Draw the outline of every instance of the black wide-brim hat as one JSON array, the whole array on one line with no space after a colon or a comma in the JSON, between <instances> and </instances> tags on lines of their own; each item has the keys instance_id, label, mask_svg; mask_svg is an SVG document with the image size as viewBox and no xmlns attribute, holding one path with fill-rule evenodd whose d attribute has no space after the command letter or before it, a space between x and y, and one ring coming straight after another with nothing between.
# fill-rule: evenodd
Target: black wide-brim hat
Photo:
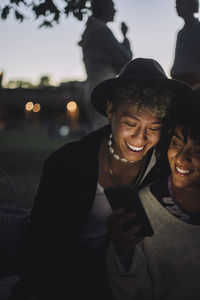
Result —
<instances>
[{"instance_id":1,"label":"black wide-brim hat","mask_svg":"<svg viewBox=\"0 0 200 300\"><path fill-rule=\"evenodd\" d=\"M112 98L113 92L118 88L131 84L135 84L146 83L149 87L149 84L154 85L162 85L163 89L170 90L173 92L174 97L189 97L193 92L192 87L182 81L173 79L169 79L166 75L162 67L156 60L147 58L136 58L129 62L123 67L118 75L114 78L106 80L97 85L93 90L91 94L91 100L93 105L98 112L106 117L106 102L109 100L114 101L114 98Z\"/></svg>"}]
</instances>

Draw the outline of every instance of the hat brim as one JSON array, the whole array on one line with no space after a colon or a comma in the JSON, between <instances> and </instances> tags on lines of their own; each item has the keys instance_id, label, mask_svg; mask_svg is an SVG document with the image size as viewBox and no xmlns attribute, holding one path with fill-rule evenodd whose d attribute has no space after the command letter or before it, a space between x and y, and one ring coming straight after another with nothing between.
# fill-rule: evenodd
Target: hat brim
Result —
<instances>
[{"instance_id":1,"label":"hat brim","mask_svg":"<svg viewBox=\"0 0 200 300\"><path fill-rule=\"evenodd\" d=\"M106 104L108 100L110 100L113 93L117 88L125 86L131 84L139 84L141 83L149 85L149 84L154 85L158 85L162 86L165 90L172 90L174 97L184 97L193 92L192 87L185 83L181 81L173 79L163 78L157 78L155 77L151 78L143 76L141 77L135 77L122 77L109 79L102 82L96 86L93 90L91 94L91 101L96 110L102 115L106 116ZM111 101L114 101L113 97Z\"/></svg>"}]
</instances>

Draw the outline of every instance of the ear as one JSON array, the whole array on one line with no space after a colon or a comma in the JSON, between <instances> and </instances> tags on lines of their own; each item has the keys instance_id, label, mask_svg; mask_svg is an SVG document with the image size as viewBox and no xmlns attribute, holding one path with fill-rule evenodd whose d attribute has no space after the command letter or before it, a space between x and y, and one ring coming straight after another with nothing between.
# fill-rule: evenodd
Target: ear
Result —
<instances>
[{"instance_id":1,"label":"ear","mask_svg":"<svg viewBox=\"0 0 200 300\"><path fill-rule=\"evenodd\" d=\"M113 104L109 99L106 104L106 115L109 121L110 120L111 121L112 120L113 112Z\"/></svg>"}]
</instances>

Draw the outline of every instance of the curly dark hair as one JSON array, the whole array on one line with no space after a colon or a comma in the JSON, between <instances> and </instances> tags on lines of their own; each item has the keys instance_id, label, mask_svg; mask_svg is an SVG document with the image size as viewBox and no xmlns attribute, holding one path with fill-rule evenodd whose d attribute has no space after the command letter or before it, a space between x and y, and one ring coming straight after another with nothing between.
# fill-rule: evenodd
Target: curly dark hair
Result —
<instances>
[{"instance_id":1,"label":"curly dark hair","mask_svg":"<svg viewBox=\"0 0 200 300\"><path fill-rule=\"evenodd\" d=\"M157 148L157 153L159 157L160 157L166 154L172 137L175 129L180 127L182 132L185 143L189 137L197 144L200 145L200 92L193 91L195 92L190 98L186 98L178 99L181 101L172 101L170 104L167 116L166 116L163 129L161 135L160 141Z\"/></svg>"},{"instance_id":2,"label":"curly dark hair","mask_svg":"<svg viewBox=\"0 0 200 300\"><path fill-rule=\"evenodd\" d=\"M116 110L120 102L125 102L130 103L139 107L139 111L146 110L150 111L153 115L161 119L165 117L167 113L171 99L173 98L172 92L167 89L164 89L163 86L157 84L151 85L141 83L139 84L130 84L116 89L113 94L111 100L113 103L113 109Z\"/></svg>"}]
</instances>

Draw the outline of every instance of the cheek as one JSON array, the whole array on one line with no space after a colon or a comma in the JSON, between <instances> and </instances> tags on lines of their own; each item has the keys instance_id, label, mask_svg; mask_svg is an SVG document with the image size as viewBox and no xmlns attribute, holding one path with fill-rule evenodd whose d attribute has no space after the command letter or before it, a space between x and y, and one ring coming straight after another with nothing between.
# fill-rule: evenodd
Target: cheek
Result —
<instances>
[{"instance_id":1,"label":"cheek","mask_svg":"<svg viewBox=\"0 0 200 300\"><path fill-rule=\"evenodd\" d=\"M126 130L124 130L124 128L120 126L116 126L112 128L112 129L114 144L115 142L118 146L122 144L125 138L126 139L128 135L128 134Z\"/></svg>"},{"instance_id":2,"label":"cheek","mask_svg":"<svg viewBox=\"0 0 200 300\"><path fill-rule=\"evenodd\" d=\"M167 155L168 159L170 159L171 154L171 150L169 149L168 148Z\"/></svg>"},{"instance_id":3,"label":"cheek","mask_svg":"<svg viewBox=\"0 0 200 300\"><path fill-rule=\"evenodd\" d=\"M168 149L167 155L169 162L170 162L175 155L174 151L170 149Z\"/></svg>"},{"instance_id":4,"label":"cheek","mask_svg":"<svg viewBox=\"0 0 200 300\"><path fill-rule=\"evenodd\" d=\"M160 138L160 134L155 135L151 136L151 141L154 146L159 142Z\"/></svg>"},{"instance_id":5,"label":"cheek","mask_svg":"<svg viewBox=\"0 0 200 300\"><path fill-rule=\"evenodd\" d=\"M131 129L126 126L121 125L121 126L119 125L116 130L116 132L115 130L116 134L120 139L120 137L123 138L128 137L132 135L132 133Z\"/></svg>"},{"instance_id":6,"label":"cheek","mask_svg":"<svg viewBox=\"0 0 200 300\"><path fill-rule=\"evenodd\" d=\"M195 162L195 165L198 172L200 172L200 160L197 159Z\"/></svg>"},{"instance_id":7,"label":"cheek","mask_svg":"<svg viewBox=\"0 0 200 300\"><path fill-rule=\"evenodd\" d=\"M169 165L172 173L173 170L172 165L173 165L172 162L173 160L170 152L169 150L167 154Z\"/></svg>"}]
</instances>

